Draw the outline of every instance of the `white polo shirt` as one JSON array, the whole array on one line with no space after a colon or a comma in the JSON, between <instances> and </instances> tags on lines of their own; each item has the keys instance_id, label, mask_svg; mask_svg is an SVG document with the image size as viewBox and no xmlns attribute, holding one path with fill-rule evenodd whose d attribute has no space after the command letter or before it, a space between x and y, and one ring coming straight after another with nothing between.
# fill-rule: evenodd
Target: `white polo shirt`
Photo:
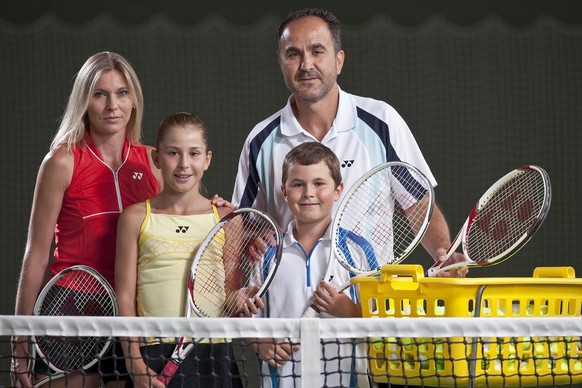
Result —
<instances>
[{"instance_id":1,"label":"white polo shirt","mask_svg":"<svg viewBox=\"0 0 582 388\"><path fill-rule=\"evenodd\" d=\"M352 95L340 90L338 112L331 128L321 142L328 147L337 155L340 162L345 194L358 179L372 168L382 163L390 161L401 161L409 163L418 168L436 187L436 182L409 128L401 116L387 103L369 98ZM275 218L280 225L285 226L293 219L281 191L283 161L289 150L302 143L317 140L300 126L292 111L291 105L292 95L283 109L256 125L247 137L240 155L238 170L232 199L232 203L240 207L254 207L265 211ZM340 202L336 201L334 211Z\"/></svg>"},{"instance_id":2,"label":"white polo shirt","mask_svg":"<svg viewBox=\"0 0 582 388\"><path fill-rule=\"evenodd\" d=\"M276 318L296 318L301 317L305 310L312 302L314 293L320 281L325 274L328 266L331 244L331 225L324 236L319 240L311 252L305 252L293 235L294 220L289 224L284 240L282 257L279 267L265 296L264 316ZM322 386L365 387L367 383L366 373L367 367L365 356L366 348L364 343L353 345L351 339L340 339L341 344L330 340L322 350L326 356L327 361L322 361L321 369L330 373L322 376ZM296 352L293 356L293 362L287 362L283 367L278 369L271 367L265 362L261 362L262 377L262 387L268 388L273 387L283 388L300 386L301 365L300 360L300 352ZM333 278L328 282L338 289L349 281L350 273L332 258L335 262ZM344 291L352 300L359 304L357 291L352 287ZM328 318L330 315L322 314L320 318ZM352 373L357 370L359 374ZM356 360L360 361L356 366Z\"/></svg>"}]
</instances>

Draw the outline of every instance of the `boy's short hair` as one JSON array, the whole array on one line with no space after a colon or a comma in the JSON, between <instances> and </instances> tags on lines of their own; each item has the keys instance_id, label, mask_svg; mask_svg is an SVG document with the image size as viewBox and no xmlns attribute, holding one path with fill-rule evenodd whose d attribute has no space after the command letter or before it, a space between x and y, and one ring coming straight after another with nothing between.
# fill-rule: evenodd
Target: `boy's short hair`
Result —
<instances>
[{"instance_id":1,"label":"boy's short hair","mask_svg":"<svg viewBox=\"0 0 582 388\"><path fill-rule=\"evenodd\" d=\"M317 164L323 161L329 169L336 187L340 186L342 179L340 168L340 163L337 157L333 151L321 143L317 142L305 142L295 147L288 152L283 162L282 169L282 184L285 185L288 177L288 172L290 167L295 164L306 166Z\"/></svg>"}]
</instances>

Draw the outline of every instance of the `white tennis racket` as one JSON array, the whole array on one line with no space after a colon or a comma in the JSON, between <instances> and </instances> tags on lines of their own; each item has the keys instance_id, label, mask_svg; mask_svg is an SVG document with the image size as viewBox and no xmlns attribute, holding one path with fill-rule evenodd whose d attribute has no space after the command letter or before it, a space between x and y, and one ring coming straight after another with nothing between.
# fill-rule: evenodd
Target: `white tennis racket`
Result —
<instances>
[{"instance_id":1,"label":"white tennis racket","mask_svg":"<svg viewBox=\"0 0 582 388\"><path fill-rule=\"evenodd\" d=\"M418 169L404 162L388 162L374 168L356 182L348 191L338 207L332 226L331 250L327 269L323 279L330 282L337 261L352 274L368 276L379 272L384 264L397 264L406 258L419 243L428 227L434 205L434 191L431 183ZM303 317L314 317L320 313L312 303L304 312ZM344 291L351 284L347 283L337 290Z\"/></svg>"},{"instance_id":2,"label":"white tennis racket","mask_svg":"<svg viewBox=\"0 0 582 388\"><path fill-rule=\"evenodd\" d=\"M77 265L65 269L57 274L44 286L37 299L32 314L40 316L119 316L118 302L113 289L104 277L90 267L82 265ZM38 387L62 377L67 373L85 371L99 361L109 349L112 341L112 337L72 337L34 336L32 339L35 351L39 356L55 373L35 382L34 387Z\"/></svg>"},{"instance_id":3,"label":"white tennis racket","mask_svg":"<svg viewBox=\"0 0 582 388\"><path fill-rule=\"evenodd\" d=\"M197 317L238 317L249 298L254 300L263 296L271 283L281 260L283 235L277 224L264 212L250 208L242 208L232 212L219 221L207 235L197 251L193 261L187 293L186 315L190 316L192 311ZM167 385L178 369L181 363L192 350L200 339L181 338L167 364L157 378ZM251 257L250 253L259 241L266 245L267 251L259 257Z\"/></svg>"},{"instance_id":4,"label":"white tennis racket","mask_svg":"<svg viewBox=\"0 0 582 388\"><path fill-rule=\"evenodd\" d=\"M497 264L509 258L525 245L531 238L546 218L551 204L551 186L549 176L545 170L535 165L525 165L508 173L496 182L488 189L474 206L460 231L446 253L447 260L435 263L428 271L428 276L434 277L441 271L462 267L489 266ZM451 257L460 244L466 261L452 262Z\"/></svg>"}]
</instances>

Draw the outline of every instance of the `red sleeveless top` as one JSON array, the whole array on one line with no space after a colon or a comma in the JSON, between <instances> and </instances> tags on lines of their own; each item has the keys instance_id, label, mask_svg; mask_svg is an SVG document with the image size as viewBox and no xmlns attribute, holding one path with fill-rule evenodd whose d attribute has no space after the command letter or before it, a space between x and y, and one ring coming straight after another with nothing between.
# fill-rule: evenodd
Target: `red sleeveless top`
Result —
<instances>
[{"instance_id":1,"label":"red sleeveless top","mask_svg":"<svg viewBox=\"0 0 582 388\"><path fill-rule=\"evenodd\" d=\"M114 271L117 222L121 212L128 206L154 196L158 193L159 185L151 170L146 147L142 145L134 146L126 139L123 150L123 161L117 172L104 163L90 136L86 133L84 142L72 149L74 157L74 168L71 182L65 193L55 229L55 242L54 261L49 267L54 274L72 265L81 264L90 266L100 273L114 286Z\"/></svg>"}]
</instances>

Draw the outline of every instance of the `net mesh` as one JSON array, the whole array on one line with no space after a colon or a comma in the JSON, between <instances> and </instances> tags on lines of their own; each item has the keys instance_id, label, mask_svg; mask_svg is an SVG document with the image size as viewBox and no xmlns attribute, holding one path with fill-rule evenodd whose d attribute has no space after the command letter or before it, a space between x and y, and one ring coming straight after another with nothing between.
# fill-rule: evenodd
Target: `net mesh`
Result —
<instances>
[{"instance_id":1,"label":"net mesh","mask_svg":"<svg viewBox=\"0 0 582 388\"><path fill-rule=\"evenodd\" d=\"M220 345L225 337L230 339L234 352L224 357L237 364L238 372L233 376L241 380L245 387L256 387L265 375L260 370L252 345L259 338L296 338L302 348L287 362L294 363L293 373L284 378L295 379L297 386L307 387L324 386L349 386L349 372L338 369L342 356L331 350L339 345L351 347L367 346L366 359L353 361L365 366L357 371L359 379L370 380L372 385L389 382L396 385L441 387L494 386L520 387L531 386L579 386L582 382L582 317L528 317L378 319L362 318L340 319L287 319L219 318L199 319L177 318L128 318L28 317L0 316L0 346L8 350L11 335L28 336L43 333L65 337L89 336L136 337L154 337L205 336ZM0 379L5 386L9 385L9 353L4 349L0 358ZM112 355L105 355L93 371L72 372L64 377L72 385L74 376L89 379L89 373L99 374L101 365ZM190 372L178 372L173 381L181 381L187 378L209 381L200 368ZM162 356L157 364L162 365L165 360ZM202 360L193 359L192 364Z\"/></svg>"}]
</instances>

